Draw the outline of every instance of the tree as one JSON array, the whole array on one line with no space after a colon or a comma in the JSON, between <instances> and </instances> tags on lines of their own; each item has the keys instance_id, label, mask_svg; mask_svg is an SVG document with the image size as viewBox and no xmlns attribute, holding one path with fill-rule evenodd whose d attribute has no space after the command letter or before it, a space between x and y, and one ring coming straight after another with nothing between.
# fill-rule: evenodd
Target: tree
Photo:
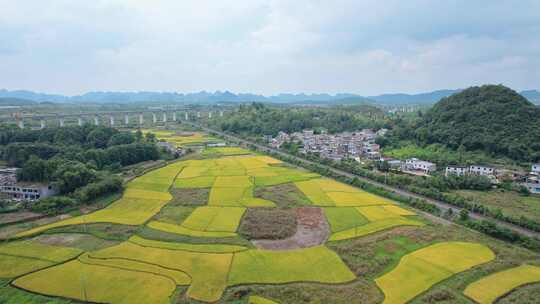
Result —
<instances>
[{"instance_id":1,"label":"tree","mask_svg":"<svg viewBox=\"0 0 540 304\"><path fill-rule=\"evenodd\" d=\"M461 221L465 221L469 220L470 217L469 214L468 210L464 209L463 208L460 212L460 219Z\"/></svg>"},{"instance_id":2,"label":"tree","mask_svg":"<svg viewBox=\"0 0 540 304\"><path fill-rule=\"evenodd\" d=\"M22 168L17 171L17 180L22 181L26 181L43 182L48 180L50 176L50 172L49 167L47 161L41 159L34 155L32 155L29 160L25 162Z\"/></svg>"},{"instance_id":3,"label":"tree","mask_svg":"<svg viewBox=\"0 0 540 304\"><path fill-rule=\"evenodd\" d=\"M54 185L60 192L64 194L72 192L78 188L86 185L92 181L96 178L96 172L88 167L88 166L82 163L74 161L70 161L62 164L58 168L53 175Z\"/></svg>"},{"instance_id":4,"label":"tree","mask_svg":"<svg viewBox=\"0 0 540 304\"><path fill-rule=\"evenodd\" d=\"M110 146L128 144L135 142L135 136L129 132L123 132L116 134L111 137L108 143L108 146Z\"/></svg>"}]
</instances>

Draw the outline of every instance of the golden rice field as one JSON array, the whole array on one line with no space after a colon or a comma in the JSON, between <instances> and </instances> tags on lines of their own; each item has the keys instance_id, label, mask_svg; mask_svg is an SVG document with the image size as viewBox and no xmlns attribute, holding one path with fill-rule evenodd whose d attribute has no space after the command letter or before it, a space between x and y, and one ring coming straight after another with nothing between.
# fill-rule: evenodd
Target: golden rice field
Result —
<instances>
[{"instance_id":1,"label":"golden rice field","mask_svg":"<svg viewBox=\"0 0 540 304\"><path fill-rule=\"evenodd\" d=\"M449 242L445 243L438 243L413 252L403 257L400 261L396 268L380 277L375 279L375 281L384 294L385 298L383 303L388 304L395 304L406 303L439 282L453 275L490 261L495 258L495 254L487 247L483 245L474 243L454 242Z\"/></svg>"},{"instance_id":2,"label":"golden rice field","mask_svg":"<svg viewBox=\"0 0 540 304\"><path fill-rule=\"evenodd\" d=\"M175 303L175 296L202 302L270 304L275 303L365 303L403 304L414 300L448 280L504 257L496 256L491 248L478 241L439 241L429 238L414 240L401 237L391 247L383 244L399 226L407 233L421 232L434 226L406 207L389 200L311 172L289 166L278 160L235 147L209 148L202 158L176 162L147 173L128 182L122 197L105 208L88 214L70 218L17 233L18 239L0 244L0 277L21 292L99 303ZM327 237L319 244L300 248L264 249L247 239L239 230L246 213L255 208L282 208L284 193L276 193L276 199L256 197L256 190L262 187L284 187L305 198L309 207L320 210L327 223ZM457 291L466 302L490 303L520 286L540 281L540 266L523 265L496 272L489 270L487 276L461 285L463 289ZM126 237L95 249L81 249L67 243L52 245L42 243L37 236L58 235L50 229L102 223L134 228ZM173 195L191 195L196 190L206 194L204 204L173 205ZM171 214L181 209L182 216L159 218L165 210ZM162 131L155 133L161 137L176 137L173 132ZM372 271L369 263L386 265ZM247 296L236 299L248 289ZM311 291L298 291L305 287Z\"/></svg>"},{"instance_id":3,"label":"golden rice field","mask_svg":"<svg viewBox=\"0 0 540 304\"><path fill-rule=\"evenodd\" d=\"M177 132L173 130L144 129L141 129L143 134L151 133L155 134L158 140L163 140L169 142L175 143L175 145L179 147L191 145L210 143L219 141L219 139L200 132Z\"/></svg>"},{"instance_id":4,"label":"golden rice field","mask_svg":"<svg viewBox=\"0 0 540 304\"><path fill-rule=\"evenodd\" d=\"M540 282L540 266L528 265L522 265L517 267L512 268L489 275L467 286L464 292L464 294L478 303L483 304L490 304L495 302L499 298L505 295L516 288L528 284Z\"/></svg>"}]
</instances>

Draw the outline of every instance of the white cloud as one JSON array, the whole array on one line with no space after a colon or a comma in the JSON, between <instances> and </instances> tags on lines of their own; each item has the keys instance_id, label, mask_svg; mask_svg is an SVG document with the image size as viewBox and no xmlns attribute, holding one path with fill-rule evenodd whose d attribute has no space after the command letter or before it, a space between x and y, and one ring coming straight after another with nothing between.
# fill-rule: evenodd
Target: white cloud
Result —
<instances>
[{"instance_id":1,"label":"white cloud","mask_svg":"<svg viewBox=\"0 0 540 304\"><path fill-rule=\"evenodd\" d=\"M519 89L536 87L539 80L540 63L537 55L540 51L539 1L502 2L462 0L442 3L428 0L406 1L308 1L265 1L261 0L185 1L164 0L160 1L117 0L107 1L15 1L0 0L0 52L1 86L73 94L91 90L163 90L172 91L229 90L271 94L281 92L356 92L365 95L391 91L417 91L459 87L490 82L507 84Z\"/></svg>"}]
</instances>

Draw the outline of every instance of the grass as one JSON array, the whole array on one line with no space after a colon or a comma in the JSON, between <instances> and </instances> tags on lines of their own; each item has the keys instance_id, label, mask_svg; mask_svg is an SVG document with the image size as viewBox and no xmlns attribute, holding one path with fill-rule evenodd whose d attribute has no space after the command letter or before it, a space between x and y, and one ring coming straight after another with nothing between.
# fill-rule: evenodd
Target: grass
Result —
<instances>
[{"instance_id":1,"label":"grass","mask_svg":"<svg viewBox=\"0 0 540 304\"><path fill-rule=\"evenodd\" d=\"M307 197L292 183L283 184L272 186L256 187L254 190L254 197L259 198L270 201L274 203L279 207L286 208L298 207L311 205L311 203Z\"/></svg>"},{"instance_id":2,"label":"grass","mask_svg":"<svg viewBox=\"0 0 540 304\"><path fill-rule=\"evenodd\" d=\"M355 276L340 259L338 255L324 246L318 246L305 249L283 251L253 250L243 251L235 254L229 276L229 285L247 284L252 283L265 284L273 284L295 282L301 281L305 282L336 283L344 283L354 280Z\"/></svg>"},{"instance_id":3,"label":"grass","mask_svg":"<svg viewBox=\"0 0 540 304\"><path fill-rule=\"evenodd\" d=\"M481 244L475 243L453 242L445 242L432 245L418 250L408 254L403 257L396 268L380 277L374 280L386 296L383 304L406 303L439 282L456 274L481 264L487 263L495 258L494 253L487 247Z\"/></svg>"},{"instance_id":4,"label":"grass","mask_svg":"<svg viewBox=\"0 0 540 304\"><path fill-rule=\"evenodd\" d=\"M0 246L0 254L7 255L30 258L39 259L54 262L61 262L73 258L82 253L82 251L74 248L63 247L46 245L35 242L27 241L18 241L16 242L11 242Z\"/></svg>"},{"instance_id":5,"label":"grass","mask_svg":"<svg viewBox=\"0 0 540 304\"><path fill-rule=\"evenodd\" d=\"M78 261L71 261L64 264L29 274L15 280L13 284L20 288L42 294L101 303L136 303L143 299L152 303L169 303L169 297L175 289L176 284L165 277L143 272L128 271L116 268L85 264ZM152 289L151 293L147 292Z\"/></svg>"},{"instance_id":6,"label":"grass","mask_svg":"<svg viewBox=\"0 0 540 304\"><path fill-rule=\"evenodd\" d=\"M56 263L49 261L31 258L20 257L0 254L0 278L13 278L35 270L42 269L53 265Z\"/></svg>"},{"instance_id":7,"label":"grass","mask_svg":"<svg viewBox=\"0 0 540 304\"><path fill-rule=\"evenodd\" d=\"M215 181L213 187L230 188L247 188L252 186L253 185L250 179L250 177L246 176L218 176Z\"/></svg>"},{"instance_id":8,"label":"grass","mask_svg":"<svg viewBox=\"0 0 540 304\"><path fill-rule=\"evenodd\" d=\"M171 206L167 205L161 209L161 210L157 215L153 217L153 220L159 221L172 224L178 224L182 223L185 219L189 217L190 215L195 209L194 207L178 206Z\"/></svg>"},{"instance_id":9,"label":"grass","mask_svg":"<svg viewBox=\"0 0 540 304\"><path fill-rule=\"evenodd\" d=\"M330 226L332 232L337 232L364 225L368 223L368 221L356 208L352 207L327 207L323 209Z\"/></svg>"},{"instance_id":10,"label":"grass","mask_svg":"<svg viewBox=\"0 0 540 304\"><path fill-rule=\"evenodd\" d=\"M495 302L499 298L520 286L537 282L540 282L540 267L532 265L522 265L517 267L512 268L492 274L477 281L467 286L464 292L465 295L479 303L484 304L490 304Z\"/></svg>"},{"instance_id":11,"label":"grass","mask_svg":"<svg viewBox=\"0 0 540 304\"><path fill-rule=\"evenodd\" d=\"M239 234L249 239L284 239L295 234L297 225L295 212L291 209L259 208L249 208L242 220L239 229Z\"/></svg>"},{"instance_id":12,"label":"grass","mask_svg":"<svg viewBox=\"0 0 540 304\"><path fill-rule=\"evenodd\" d=\"M46 231L43 235L56 235L64 233L74 233L87 234L95 237L100 239L114 241L122 241L127 239L137 231L138 227L136 226L116 224L106 223L89 223L91 224L82 225L64 226L51 229Z\"/></svg>"},{"instance_id":13,"label":"grass","mask_svg":"<svg viewBox=\"0 0 540 304\"><path fill-rule=\"evenodd\" d=\"M364 207L356 207L357 210L370 221L376 221L389 219L393 218L400 217L399 215L393 212L391 212L381 206L368 206Z\"/></svg>"},{"instance_id":14,"label":"grass","mask_svg":"<svg viewBox=\"0 0 540 304\"><path fill-rule=\"evenodd\" d=\"M143 247L129 242L125 242L117 246L105 249L90 254L91 258L124 259L157 265L164 268L182 271L188 274L192 279L191 285L188 289L187 294L192 298L202 301L210 302L219 300L227 284L227 274L232 260L233 254L223 253L199 253L177 250L171 250L147 247Z\"/></svg>"},{"instance_id":15,"label":"grass","mask_svg":"<svg viewBox=\"0 0 540 304\"><path fill-rule=\"evenodd\" d=\"M483 191L465 190L452 191L481 205L495 209L500 209L506 215L513 216L518 218L522 216L538 221L540 221L540 195L521 196L520 194L514 191L498 190Z\"/></svg>"},{"instance_id":16,"label":"grass","mask_svg":"<svg viewBox=\"0 0 540 304\"><path fill-rule=\"evenodd\" d=\"M185 243L192 244L222 244L235 245L250 248L254 247L252 243L238 236L238 235L230 237L210 237L206 236L202 237L198 237L167 232L160 230L153 229L149 227L145 226L140 229L137 233L137 235L146 239L167 242Z\"/></svg>"}]
</instances>

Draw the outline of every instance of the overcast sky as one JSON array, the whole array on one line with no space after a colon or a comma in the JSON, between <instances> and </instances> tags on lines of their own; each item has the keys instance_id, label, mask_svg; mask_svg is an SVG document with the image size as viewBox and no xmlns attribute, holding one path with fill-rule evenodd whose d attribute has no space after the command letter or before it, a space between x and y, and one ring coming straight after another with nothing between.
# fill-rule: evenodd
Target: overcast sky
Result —
<instances>
[{"instance_id":1,"label":"overcast sky","mask_svg":"<svg viewBox=\"0 0 540 304\"><path fill-rule=\"evenodd\" d=\"M426 0L322 1L292 0L277 1L239 0L194 1L182 0L106 0L0 0L0 88L30 90L71 95L100 90L131 91L172 91L183 92L224 90L270 94L285 92L331 93L348 92L366 95L394 92L419 92L447 88L458 88L487 83L501 83L516 89L540 89L540 1L467 0L441 1Z\"/></svg>"}]
</instances>

